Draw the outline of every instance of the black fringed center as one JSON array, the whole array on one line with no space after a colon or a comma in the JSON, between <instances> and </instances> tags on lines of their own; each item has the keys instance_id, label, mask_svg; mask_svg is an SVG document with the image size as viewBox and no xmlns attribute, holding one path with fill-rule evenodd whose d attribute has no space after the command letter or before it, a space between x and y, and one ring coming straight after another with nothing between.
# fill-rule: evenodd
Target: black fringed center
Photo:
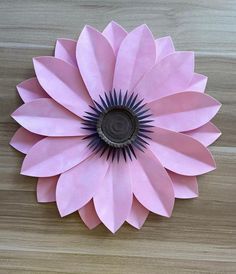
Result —
<instances>
[{"instance_id":1,"label":"black fringed center","mask_svg":"<svg viewBox=\"0 0 236 274\"><path fill-rule=\"evenodd\" d=\"M150 128L153 126L149 123L153 121L148 119L151 115L142 100L137 100L138 96L133 93L129 96L127 91L123 97L121 91L118 93L114 90L105 95L103 99L100 95L100 103L94 101L95 105L89 107L94 111L86 113L84 117L83 128L91 132L84 139L91 139L88 145L94 152L99 153L101 157L105 153L107 153L107 160L111 157L112 161L116 158L118 162L121 154L126 161L128 157L132 160L132 157L136 157L135 149L144 150L148 144L147 139L150 139L149 133L151 133Z\"/></svg>"}]
</instances>

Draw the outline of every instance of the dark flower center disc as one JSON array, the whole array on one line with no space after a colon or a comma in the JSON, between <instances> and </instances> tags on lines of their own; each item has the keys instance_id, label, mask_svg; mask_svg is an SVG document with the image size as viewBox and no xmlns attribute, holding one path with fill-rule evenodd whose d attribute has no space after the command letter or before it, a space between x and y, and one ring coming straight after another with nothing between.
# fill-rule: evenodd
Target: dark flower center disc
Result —
<instances>
[{"instance_id":1,"label":"dark flower center disc","mask_svg":"<svg viewBox=\"0 0 236 274\"><path fill-rule=\"evenodd\" d=\"M97 129L100 136L105 142L112 146L117 147L122 147L126 145L131 144L137 135L138 129L138 121L135 115L128 109L120 107L116 107L106 111L106 112L102 114L97 125Z\"/></svg>"}]
</instances>

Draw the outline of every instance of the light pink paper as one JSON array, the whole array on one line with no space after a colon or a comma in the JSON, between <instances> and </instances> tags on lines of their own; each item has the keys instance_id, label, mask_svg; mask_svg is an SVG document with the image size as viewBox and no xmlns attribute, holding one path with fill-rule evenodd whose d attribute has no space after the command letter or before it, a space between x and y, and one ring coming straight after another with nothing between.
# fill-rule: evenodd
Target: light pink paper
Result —
<instances>
[{"instance_id":1,"label":"light pink paper","mask_svg":"<svg viewBox=\"0 0 236 274\"><path fill-rule=\"evenodd\" d=\"M89 229L92 229L98 226L101 222L97 215L94 205L93 200L90 200L88 203L79 210L79 214L81 218L86 225Z\"/></svg>"},{"instance_id":2,"label":"light pink paper","mask_svg":"<svg viewBox=\"0 0 236 274\"><path fill-rule=\"evenodd\" d=\"M82 207L90 201L101 186L107 171L108 167L107 161L103 161L96 155L88 158L76 166L65 172L61 175L58 181L56 192L56 198L58 209L61 215L61 216L65 216L76 211ZM83 193L83 195L80 194Z\"/></svg>"},{"instance_id":3,"label":"light pink paper","mask_svg":"<svg viewBox=\"0 0 236 274\"><path fill-rule=\"evenodd\" d=\"M36 99L43 98L49 98L48 94L46 93L40 85L36 77L25 80L16 86L19 94L21 98L25 103L30 102Z\"/></svg>"},{"instance_id":4,"label":"light pink paper","mask_svg":"<svg viewBox=\"0 0 236 274\"><path fill-rule=\"evenodd\" d=\"M132 91L144 74L154 65L156 57L156 51L155 42L151 32L146 25L141 25L128 34L123 41L119 49L117 56L115 68L113 84L113 88L124 91Z\"/></svg>"},{"instance_id":5,"label":"light pink paper","mask_svg":"<svg viewBox=\"0 0 236 274\"><path fill-rule=\"evenodd\" d=\"M58 39L56 43L55 50L55 57L61 59L70 64L76 67L77 67L76 52L76 47L77 41L69 39Z\"/></svg>"},{"instance_id":6,"label":"light pink paper","mask_svg":"<svg viewBox=\"0 0 236 274\"><path fill-rule=\"evenodd\" d=\"M24 103L11 115L22 127L17 130L10 143L15 148L26 155L22 165L21 174L28 176L39 177L37 185L37 201L43 203L55 201L62 217L77 211L88 229L93 229L102 222L113 234L126 222L138 229L142 227L150 211L166 217L170 217L174 206L175 198L186 199L198 197L197 175L204 174L215 169L215 162L208 148L221 134L218 128L210 122L219 110L221 105L218 101L204 93L208 77L195 72L194 52L177 51L170 36L154 38L149 28L144 24L128 32L116 22L112 21L101 32L90 26L85 26L77 40L60 38L56 41L55 56L43 56L32 58L36 77L24 81L17 85L17 90ZM98 122L102 114L112 111L114 106L119 109L131 111L138 123L138 135L123 147L103 139ZM109 125L116 132L117 123ZM118 124L118 128L124 124Z\"/></svg>"},{"instance_id":7,"label":"light pink paper","mask_svg":"<svg viewBox=\"0 0 236 274\"><path fill-rule=\"evenodd\" d=\"M67 110L53 100L54 99L45 98L41 98L25 104L18 108L11 116L22 126L29 131L40 135L49 136L81 136L86 135L87 131L83 130L81 125L82 120L72 113Z\"/></svg>"},{"instance_id":8,"label":"light pink paper","mask_svg":"<svg viewBox=\"0 0 236 274\"><path fill-rule=\"evenodd\" d=\"M22 127L20 127L15 133L10 142L10 145L16 149L17 150L25 154L27 154L31 147L44 138L43 136L29 132L29 131Z\"/></svg>"},{"instance_id":9,"label":"light pink paper","mask_svg":"<svg viewBox=\"0 0 236 274\"><path fill-rule=\"evenodd\" d=\"M99 32L90 26L86 26L81 33L77 43L76 54L77 62L83 79L91 97L95 100L99 100L99 95L106 91L110 91L112 87L112 82L114 70L115 62L115 56L112 48L106 38ZM96 47L93 46L96 45Z\"/></svg>"},{"instance_id":10,"label":"light pink paper","mask_svg":"<svg viewBox=\"0 0 236 274\"><path fill-rule=\"evenodd\" d=\"M56 200L56 187L58 180L59 176L53 176L51 177L43 177L38 179L37 186L37 201L41 203L55 202Z\"/></svg>"}]
</instances>

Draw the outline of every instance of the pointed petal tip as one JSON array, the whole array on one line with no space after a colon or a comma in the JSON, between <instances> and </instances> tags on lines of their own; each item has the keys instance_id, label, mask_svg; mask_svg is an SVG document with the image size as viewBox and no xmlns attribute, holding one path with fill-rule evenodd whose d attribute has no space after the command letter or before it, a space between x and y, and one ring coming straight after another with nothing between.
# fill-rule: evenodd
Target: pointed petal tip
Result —
<instances>
[{"instance_id":1,"label":"pointed petal tip","mask_svg":"<svg viewBox=\"0 0 236 274\"><path fill-rule=\"evenodd\" d=\"M132 223L132 224L128 222L127 222L130 226L138 230L140 230L142 228L143 224Z\"/></svg>"},{"instance_id":2,"label":"pointed petal tip","mask_svg":"<svg viewBox=\"0 0 236 274\"><path fill-rule=\"evenodd\" d=\"M13 136L10 141L9 144L11 147L18 151L22 153L22 152L17 149L14 144L13 139L14 136Z\"/></svg>"},{"instance_id":3,"label":"pointed petal tip","mask_svg":"<svg viewBox=\"0 0 236 274\"><path fill-rule=\"evenodd\" d=\"M37 64L40 64L43 59L48 58L52 58L52 56L36 56L38 57L33 57L32 59L34 68Z\"/></svg>"},{"instance_id":4,"label":"pointed petal tip","mask_svg":"<svg viewBox=\"0 0 236 274\"><path fill-rule=\"evenodd\" d=\"M66 216L71 214L76 211L75 209L73 212L72 212L61 207L61 206L58 202L57 196L56 198L56 202L57 208L61 218L65 217Z\"/></svg>"},{"instance_id":5,"label":"pointed petal tip","mask_svg":"<svg viewBox=\"0 0 236 274\"><path fill-rule=\"evenodd\" d=\"M138 31L144 32L142 31L147 31L147 32L152 34L151 30L150 29L146 23L144 23L136 27L132 30L132 32L135 31L140 32Z\"/></svg>"},{"instance_id":6,"label":"pointed petal tip","mask_svg":"<svg viewBox=\"0 0 236 274\"><path fill-rule=\"evenodd\" d=\"M115 21L113 20L112 19L108 25L110 24L112 26L121 26Z\"/></svg>"},{"instance_id":7,"label":"pointed petal tip","mask_svg":"<svg viewBox=\"0 0 236 274\"><path fill-rule=\"evenodd\" d=\"M105 29L108 27L122 29L127 35L127 31L122 27L124 26L122 26L118 23L116 21L112 20L111 22L110 20L110 24L109 22Z\"/></svg>"},{"instance_id":8,"label":"pointed petal tip","mask_svg":"<svg viewBox=\"0 0 236 274\"><path fill-rule=\"evenodd\" d=\"M37 56L32 58L33 62L34 65L38 63L42 63L43 60L48 59L53 59L51 60L55 59L59 59L53 56Z\"/></svg>"},{"instance_id":9,"label":"pointed petal tip","mask_svg":"<svg viewBox=\"0 0 236 274\"><path fill-rule=\"evenodd\" d=\"M98 32L98 30L92 26L87 24L86 24L83 29L82 28L81 34L85 32L93 31Z\"/></svg>"}]
</instances>

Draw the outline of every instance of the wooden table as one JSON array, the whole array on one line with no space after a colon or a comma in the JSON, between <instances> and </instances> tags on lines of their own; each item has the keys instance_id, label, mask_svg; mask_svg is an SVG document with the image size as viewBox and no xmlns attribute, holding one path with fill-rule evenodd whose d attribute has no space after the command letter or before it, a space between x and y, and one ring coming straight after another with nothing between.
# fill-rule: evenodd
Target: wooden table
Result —
<instances>
[{"instance_id":1,"label":"wooden table","mask_svg":"<svg viewBox=\"0 0 236 274\"><path fill-rule=\"evenodd\" d=\"M190 0L135 1L129 0L98 1L8 0L0 0L0 143L1 147L0 154L0 273L131 273L236 273L236 149L235 145L236 125L236 2L232 0ZM196 71L210 76L206 92L222 102L223 106L214 121L223 133L222 137L210 148L217 162L217 170L199 178L200 198L192 200L177 200L172 218L168 219L151 214L142 229L138 231L126 224L114 235L109 232L102 225L90 232L83 224L76 213L62 219L60 218L55 204L37 204L35 196L36 180L19 175L19 171L23 156L7 145L18 126L8 115L21 104L15 89L16 84L34 75L31 57L52 54L55 40L60 37L77 38L84 24L90 24L102 30L112 18L129 30L142 23L146 22L156 36L172 35L177 50L194 50L196 54Z\"/></svg>"}]
</instances>

